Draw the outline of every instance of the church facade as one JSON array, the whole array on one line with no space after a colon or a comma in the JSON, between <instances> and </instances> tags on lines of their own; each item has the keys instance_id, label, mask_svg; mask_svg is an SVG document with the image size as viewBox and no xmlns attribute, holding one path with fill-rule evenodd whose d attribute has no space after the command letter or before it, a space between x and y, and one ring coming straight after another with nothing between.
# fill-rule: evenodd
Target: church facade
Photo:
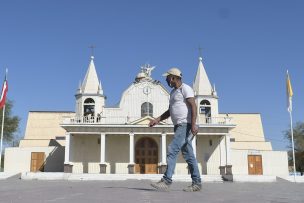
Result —
<instances>
[{"instance_id":1,"label":"church facade","mask_svg":"<svg viewBox=\"0 0 304 203\"><path fill-rule=\"evenodd\" d=\"M101 83L98 78L94 62L94 57L91 57L90 63L83 81L77 90L75 97L76 108L75 112L47 112L35 111L29 112L25 135L17 148L5 148L5 171L25 172L36 171L76 173L140 174L159 174L164 172L166 168L166 153L168 145L174 136L173 125L170 119L165 120L153 128L147 127L150 120L160 115L169 108L169 93L162 83L152 78L153 67L149 65L144 65L139 72L132 83L122 94L119 104L113 107L106 106L106 100ZM193 84L198 115L197 122L199 131L192 141L194 152L197 158L200 172L206 175L269 175L288 176L288 171L287 151L273 151L271 143L265 140L260 114L219 113L219 108L217 92L210 82L201 58L199 58L197 71ZM189 174L187 165L180 154L178 158L174 174Z\"/></svg>"}]
</instances>

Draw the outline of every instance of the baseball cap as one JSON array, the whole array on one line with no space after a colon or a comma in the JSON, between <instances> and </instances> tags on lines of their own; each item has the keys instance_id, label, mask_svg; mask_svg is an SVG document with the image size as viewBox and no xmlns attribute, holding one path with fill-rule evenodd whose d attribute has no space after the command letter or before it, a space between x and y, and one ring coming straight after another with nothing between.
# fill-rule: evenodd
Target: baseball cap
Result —
<instances>
[{"instance_id":1,"label":"baseball cap","mask_svg":"<svg viewBox=\"0 0 304 203\"><path fill-rule=\"evenodd\" d=\"M169 75L172 75L180 77L182 77L182 75L181 71L177 68L174 67L170 69L165 73L162 75L166 77Z\"/></svg>"}]
</instances>

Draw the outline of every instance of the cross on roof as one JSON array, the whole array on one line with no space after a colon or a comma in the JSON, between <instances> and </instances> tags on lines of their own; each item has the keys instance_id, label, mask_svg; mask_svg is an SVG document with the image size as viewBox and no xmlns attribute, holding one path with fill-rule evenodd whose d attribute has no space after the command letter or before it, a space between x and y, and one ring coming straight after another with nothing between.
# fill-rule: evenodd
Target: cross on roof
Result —
<instances>
[{"instance_id":1,"label":"cross on roof","mask_svg":"<svg viewBox=\"0 0 304 203\"><path fill-rule=\"evenodd\" d=\"M200 45L199 46L198 48L199 52L199 57L202 58L202 49Z\"/></svg>"},{"instance_id":2,"label":"cross on roof","mask_svg":"<svg viewBox=\"0 0 304 203\"><path fill-rule=\"evenodd\" d=\"M88 47L91 49L91 56L94 56L94 48L96 48L96 46L92 45Z\"/></svg>"}]
</instances>

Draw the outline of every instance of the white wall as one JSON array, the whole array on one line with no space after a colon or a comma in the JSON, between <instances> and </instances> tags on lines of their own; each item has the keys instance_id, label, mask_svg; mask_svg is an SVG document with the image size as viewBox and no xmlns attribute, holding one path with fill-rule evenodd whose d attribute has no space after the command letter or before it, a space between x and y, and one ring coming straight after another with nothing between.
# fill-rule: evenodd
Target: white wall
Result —
<instances>
[{"instance_id":1,"label":"white wall","mask_svg":"<svg viewBox=\"0 0 304 203\"><path fill-rule=\"evenodd\" d=\"M263 175L285 176L289 175L288 174L288 161L287 152L285 151L261 151L241 150L231 150L232 174L237 175L248 175L248 155L261 155L262 157L262 161Z\"/></svg>"},{"instance_id":2,"label":"white wall","mask_svg":"<svg viewBox=\"0 0 304 203\"><path fill-rule=\"evenodd\" d=\"M82 171L78 167L81 167L79 164L80 162L83 168L81 169L85 173L89 172L89 163L100 163L100 144L98 144L98 140L100 139L100 135L73 135L71 136L70 147L70 162L72 162L74 166L73 167L73 171ZM75 165L75 170L74 168Z\"/></svg>"},{"instance_id":3,"label":"white wall","mask_svg":"<svg viewBox=\"0 0 304 203\"><path fill-rule=\"evenodd\" d=\"M197 154L197 159L201 166L201 173L204 174L213 175L217 175L221 172L219 171L220 161L220 147L219 149L220 136L210 135L204 135L202 136L198 136L197 139L197 148L196 146ZM212 145L210 147L209 141L212 141Z\"/></svg>"},{"instance_id":4,"label":"white wall","mask_svg":"<svg viewBox=\"0 0 304 203\"><path fill-rule=\"evenodd\" d=\"M262 158L263 156L263 171L264 175L274 175L278 176L280 175L284 176L284 175L288 176L289 175L288 166L288 156L286 151L273 151L271 152L267 152L263 153Z\"/></svg>"},{"instance_id":5,"label":"white wall","mask_svg":"<svg viewBox=\"0 0 304 203\"><path fill-rule=\"evenodd\" d=\"M111 165L111 169L110 173L123 173L127 174L128 173L129 153L129 136L127 135L107 135L106 138L106 162L107 162Z\"/></svg>"},{"instance_id":6,"label":"white wall","mask_svg":"<svg viewBox=\"0 0 304 203\"><path fill-rule=\"evenodd\" d=\"M53 147L34 147L12 148L6 148L5 150L5 154L4 171L7 172L30 172L31 162L31 153L34 152L44 152L45 154L45 164L44 171L47 172L63 172L64 155L64 151L63 148Z\"/></svg>"},{"instance_id":7,"label":"white wall","mask_svg":"<svg viewBox=\"0 0 304 203\"><path fill-rule=\"evenodd\" d=\"M141 107L142 103L146 102L150 102L153 106L153 117L157 117L161 115L161 114L168 109L169 103L169 95L166 91L161 85L155 84L151 82L142 82L133 84L126 89L122 95L121 100L119 104L121 106L114 108L105 108L103 116L108 117L130 117L130 121L132 121L141 118ZM151 89L151 93L147 95L143 93L143 89L148 85Z\"/></svg>"}]
</instances>

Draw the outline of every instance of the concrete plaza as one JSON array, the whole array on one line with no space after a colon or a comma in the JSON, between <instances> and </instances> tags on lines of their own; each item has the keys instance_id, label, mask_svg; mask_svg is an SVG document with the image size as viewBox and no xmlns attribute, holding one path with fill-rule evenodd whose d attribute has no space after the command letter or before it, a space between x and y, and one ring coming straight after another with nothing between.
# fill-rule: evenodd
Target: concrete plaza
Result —
<instances>
[{"instance_id":1,"label":"concrete plaza","mask_svg":"<svg viewBox=\"0 0 304 203\"><path fill-rule=\"evenodd\" d=\"M293 202L300 203L304 203L304 183L294 183L282 181L271 183L233 183L229 182L221 183L204 183L201 192L191 193L186 193L181 190L190 183L182 182L175 182L172 186L170 192L158 192L152 189L150 185L151 181L147 180L105 181L74 181L56 180L52 181L30 180L9 179L0 181L0 202L7 203L24 202L22 203L43 202L74 202L72 203L83 202L89 203L96 202L117 202L128 203L134 202L138 203L161 202L216 202L251 203L255 202L264 203L289 203Z\"/></svg>"}]
</instances>

